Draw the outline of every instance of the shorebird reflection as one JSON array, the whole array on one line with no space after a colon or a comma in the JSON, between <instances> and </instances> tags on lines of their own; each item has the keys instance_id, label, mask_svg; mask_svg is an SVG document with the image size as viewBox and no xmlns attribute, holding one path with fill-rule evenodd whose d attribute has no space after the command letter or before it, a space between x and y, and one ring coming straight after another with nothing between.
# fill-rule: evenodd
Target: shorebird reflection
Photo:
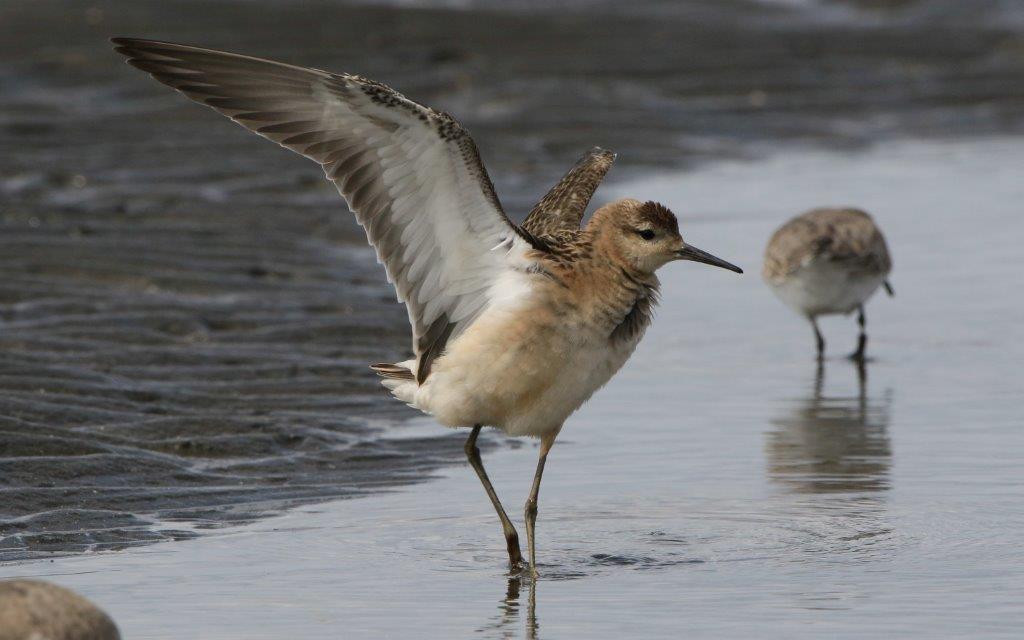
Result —
<instances>
[{"instance_id":1,"label":"shorebird reflection","mask_svg":"<svg viewBox=\"0 0 1024 640\"><path fill-rule=\"evenodd\" d=\"M520 574L514 574L508 578L506 595L501 601L498 614L493 622L477 630L478 633L483 633L488 637L492 637L486 632L494 632L493 637L505 639L520 637L518 630L521 606L520 602L522 589L525 583L527 590L527 598L525 618L525 637L529 640L536 640L539 627L536 615L536 579L524 580Z\"/></svg>"},{"instance_id":2,"label":"shorebird reflection","mask_svg":"<svg viewBox=\"0 0 1024 640\"><path fill-rule=\"evenodd\" d=\"M866 389L866 369L862 362L858 367L858 392L855 397L824 394L824 368L819 362L811 396L794 402L788 412L772 420L774 428L769 434L767 443L768 473L771 480L783 484L794 493L861 493L886 491L889 487L889 474L892 455L888 433L889 413L889 398L885 397L880 401L869 399Z\"/></svg>"}]
</instances>

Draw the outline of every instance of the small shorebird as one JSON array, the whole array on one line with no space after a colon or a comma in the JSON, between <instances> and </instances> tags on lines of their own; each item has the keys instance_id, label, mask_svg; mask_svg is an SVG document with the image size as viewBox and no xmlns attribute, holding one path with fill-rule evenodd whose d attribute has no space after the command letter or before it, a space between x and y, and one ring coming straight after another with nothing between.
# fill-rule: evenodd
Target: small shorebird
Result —
<instances>
[{"instance_id":1,"label":"small shorebird","mask_svg":"<svg viewBox=\"0 0 1024 640\"><path fill-rule=\"evenodd\" d=\"M763 272L763 277L778 297L791 308L808 318L815 332L818 358L824 358L825 342L817 323L817 316L833 314L848 314L858 310L859 338L856 350L850 357L863 362L867 340L864 304L881 285L891 297L894 292L887 278L891 270L891 260L884 237L870 216L864 211L851 208L818 208L795 217L774 232L766 248Z\"/></svg>"},{"instance_id":2,"label":"small shorebird","mask_svg":"<svg viewBox=\"0 0 1024 640\"><path fill-rule=\"evenodd\" d=\"M482 426L494 426L509 435L540 438L539 460L525 511L531 574L536 575L535 538L538 493L546 457L565 420L627 361L649 324L660 286L654 271L674 260L691 260L742 272L739 268L683 242L674 214L658 203L624 199L599 208L585 228L579 228L589 200L613 162L615 155L597 148L586 154L517 226L505 215L472 138L452 116L423 106L372 80L234 54L164 42L119 38L112 41L133 66L256 133L319 163L348 203L409 313L414 358L400 363L373 365L391 394L448 426L472 429L464 448L502 523L511 565L516 569L522 564L518 535L487 476L476 443Z\"/></svg>"}]
</instances>

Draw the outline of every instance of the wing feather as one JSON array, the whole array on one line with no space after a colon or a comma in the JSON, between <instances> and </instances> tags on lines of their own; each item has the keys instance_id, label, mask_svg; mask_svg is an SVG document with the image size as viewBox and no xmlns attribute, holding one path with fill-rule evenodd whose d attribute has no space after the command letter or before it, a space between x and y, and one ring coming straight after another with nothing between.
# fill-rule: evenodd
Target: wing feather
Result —
<instances>
[{"instance_id":1,"label":"wing feather","mask_svg":"<svg viewBox=\"0 0 1024 640\"><path fill-rule=\"evenodd\" d=\"M448 340L466 327L485 306L492 283L530 248L529 237L506 217L472 139L454 118L416 103L381 84L354 75L338 74L240 55L165 42L116 37L113 42L129 63L192 99L214 109L252 131L321 164L365 230L399 297L407 305L418 363L416 377L421 383ZM493 246L508 244L517 251L492 251Z\"/></svg>"},{"instance_id":2,"label":"wing feather","mask_svg":"<svg viewBox=\"0 0 1024 640\"><path fill-rule=\"evenodd\" d=\"M541 200L529 213L523 224L523 229L533 236L556 236L562 232L578 230L587 207L593 195L615 160L615 153L596 147L583 155L570 170Z\"/></svg>"}]
</instances>

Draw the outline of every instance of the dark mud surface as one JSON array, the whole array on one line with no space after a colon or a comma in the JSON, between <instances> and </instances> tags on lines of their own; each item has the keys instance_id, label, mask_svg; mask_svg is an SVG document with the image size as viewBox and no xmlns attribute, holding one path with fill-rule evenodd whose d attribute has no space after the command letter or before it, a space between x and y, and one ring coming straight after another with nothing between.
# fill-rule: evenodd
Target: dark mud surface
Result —
<instances>
[{"instance_id":1,"label":"dark mud surface","mask_svg":"<svg viewBox=\"0 0 1024 640\"><path fill-rule=\"evenodd\" d=\"M197 529L252 518L304 501L353 495L424 479L441 465L462 458L457 436L438 429L434 437L409 437L400 426L411 411L387 398L365 364L402 356L408 343L404 315L339 198L311 164L246 133L122 64L105 41L111 35L131 35L183 41L366 75L387 82L420 101L452 111L472 130L510 214L518 218L581 151L596 143L620 152L614 180L650 169L764 155L779 143L854 148L893 138L963 136L1024 131L1024 13L1011 2L840 2L600 3L571 3L560 11L484 3L459 9L274 2L146 2L8 2L0 10L0 229L0 560L108 548L196 534Z\"/></svg>"}]
</instances>

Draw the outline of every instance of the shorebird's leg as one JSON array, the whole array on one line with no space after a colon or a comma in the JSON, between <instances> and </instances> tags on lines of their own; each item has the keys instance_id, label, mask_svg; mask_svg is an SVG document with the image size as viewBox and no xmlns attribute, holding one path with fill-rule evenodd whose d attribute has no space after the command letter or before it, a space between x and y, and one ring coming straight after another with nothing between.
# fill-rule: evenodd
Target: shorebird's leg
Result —
<instances>
[{"instance_id":1,"label":"shorebird's leg","mask_svg":"<svg viewBox=\"0 0 1024 640\"><path fill-rule=\"evenodd\" d=\"M477 438L481 430L481 425L475 425L465 444L464 450L471 465L475 471L484 487L501 521L506 542L510 565L513 570L518 569L522 563L518 534L506 513L493 487L483 466L479 450L476 445Z\"/></svg>"},{"instance_id":2,"label":"shorebird's leg","mask_svg":"<svg viewBox=\"0 0 1024 640\"><path fill-rule=\"evenodd\" d=\"M866 319L863 304L858 309L858 324L860 330L858 340L858 345L856 351L849 357L852 359L861 362L864 360L867 341L866 328Z\"/></svg>"},{"instance_id":3,"label":"shorebird's leg","mask_svg":"<svg viewBox=\"0 0 1024 640\"><path fill-rule=\"evenodd\" d=\"M825 348L825 340L818 326L817 321L815 316L808 316L815 333L818 359L821 360L824 358Z\"/></svg>"},{"instance_id":4,"label":"shorebird's leg","mask_svg":"<svg viewBox=\"0 0 1024 640\"><path fill-rule=\"evenodd\" d=\"M530 494L525 507L525 516L527 532L530 571L533 577L537 577L535 545L535 526L538 509L538 495L547 455L557 435L557 431L551 435L542 436L538 462Z\"/></svg>"}]
</instances>

